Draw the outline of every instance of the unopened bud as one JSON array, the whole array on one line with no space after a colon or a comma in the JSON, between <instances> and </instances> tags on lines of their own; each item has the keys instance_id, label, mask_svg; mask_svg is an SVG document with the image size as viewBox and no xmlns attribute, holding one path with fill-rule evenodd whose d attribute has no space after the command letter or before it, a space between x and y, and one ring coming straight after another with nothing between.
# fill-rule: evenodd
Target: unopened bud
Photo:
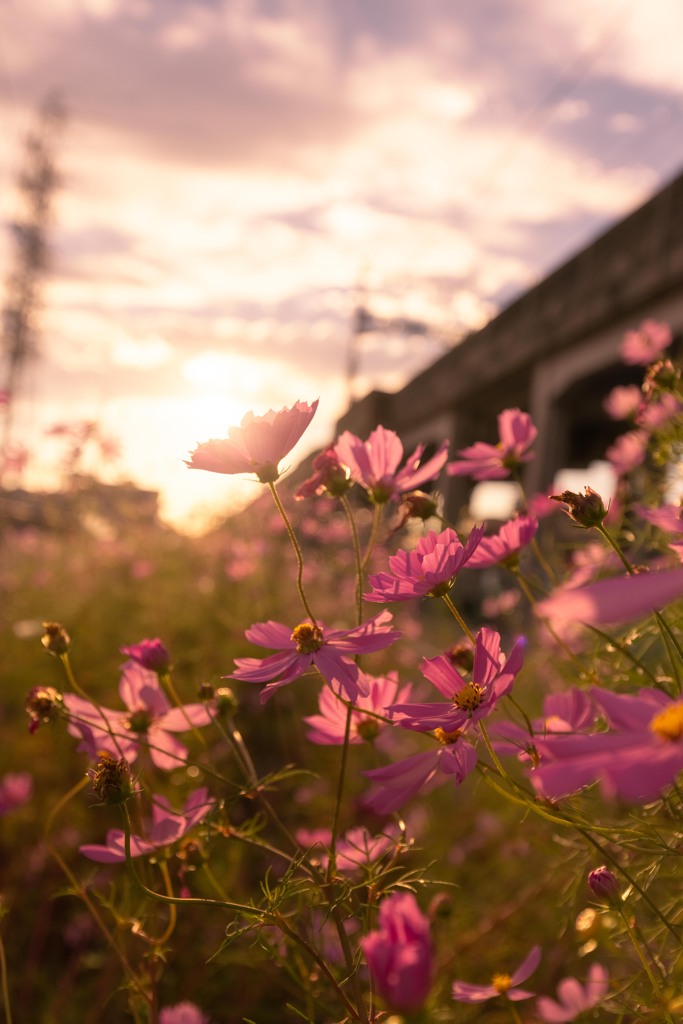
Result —
<instances>
[{"instance_id":1,"label":"unopened bud","mask_svg":"<svg viewBox=\"0 0 683 1024\"><path fill-rule=\"evenodd\" d=\"M558 495L549 496L551 500L563 503L569 506L565 511L575 522L586 529L599 526L607 516L608 510L599 494L590 487L586 486L584 495L569 491L565 491Z\"/></svg>"},{"instance_id":2,"label":"unopened bud","mask_svg":"<svg viewBox=\"0 0 683 1024\"><path fill-rule=\"evenodd\" d=\"M438 510L438 498L420 490L416 490L403 496L398 511L398 522L396 529L400 528L410 519L425 521L437 514Z\"/></svg>"},{"instance_id":3,"label":"unopened bud","mask_svg":"<svg viewBox=\"0 0 683 1024\"><path fill-rule=\"evenodd\" d=\"M42 725L53 721L59 717L63 708L63 698L61 693L52 687L38 686L29 691L25 704L25 708L30 718L29 731L32 734Z\"/></svg>"},{"instance_id":4,"label":"unopened bud","mask_svg":"<svg viewBox=\"0 0 683 1024\"><path fill-rule=\"evenodd\" d=\"M674 365L670 359L661 359L651 365L646 372L642 387L644 395L651 396L661 392L673 392L677 389L680 379L680 370Z\"/></svg>"},{"instance_id":5,"label":"unopened bud","mask_svg":"<svg viewBox=\"0 0 683 1024\"><path fill-rule=\"evenodd\" d=\"M68 651L71 641L70 636L61 624L54 622L44 622L43 627L45 631L41 642L50 655L59 656L63 655Z\"/></svg>"},{"instance_id":6,"label":"unopened bud","mask_svg":"<svg viewBox=\"0 0 683 1024\"><path fill-rule=\"evenodd\" d=\"M103 804L116 804L124 802L132 796L134 791L129 763L125 758L115 759L103 753L95 769L90 771L94 792Z\"/></svg>"},{"instance_id":7,"label":"unopened bud","mask_svg":"<svg viewBox=\"0 0 683 1024\"><path fill-rule=\"evenodd\" d=\"M219 716L226 715L233 715L238 710L239 704L238 700L232 689L228 687L219 687L215 692L216 705Z\"/></svg>"},{"instance_id":8,"label":"unopened bud","mask_svg":"<svg viewBox=\"0 0 683 1024\"><path fill-rule=\"evenodd\" d=\"M120 648L121 652L145 668L162 675L169 671L170 663L169 653L162 641L158 638L144 639L136 644Z\"/></svg>"},{"instance_id":9,"label":"unopened bud","mask_svg":"<svg viewBox=\"0 0 683 1024\"><path fill-rule=\"evenodd\" d=\"M474 650L468 642L464 641L454 645L444 653L445 655L453 665L468 673L472 671L474 664Z\"/></svg>"},{"instance_id":10,"label":"unopened bud","mask_svg":"<svg viewBox=\"0 0 683 1024\"><path fill-rule=\"evenodd\" d=\"M593 895L609 904L620 902L620 885L617 876L607 867L603 865L591 871L588 876L588 886Z\"/></svg>"}]
</instances>

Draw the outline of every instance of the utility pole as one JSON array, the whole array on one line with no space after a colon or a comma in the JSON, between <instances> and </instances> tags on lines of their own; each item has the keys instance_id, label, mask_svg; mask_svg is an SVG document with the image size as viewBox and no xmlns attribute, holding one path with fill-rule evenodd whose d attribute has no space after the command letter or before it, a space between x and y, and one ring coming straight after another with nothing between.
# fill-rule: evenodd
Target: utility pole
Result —
<instances>
[{"instance_id":1,"label":"utility pole","mask_svg":"<svg viewBox=\"0 0 683 1024\"><path fill-rule=\"evenodd\" d=\"M49 98L40 110L37 125L25 137L23 165L16 180L21 203L18 216L10 222L14 245L11 267L5 279L5 295L1 314L0 359L0 412L4 413L0 441L0 456L10 448L13 423L13 411L26 365L38 352L38 315L40 308L41 288L48 265L47 231L50 223L53 197L58 181L53 155L56 135L64 119L63 109L57 98Z\"/></svg>"}]
</instances>

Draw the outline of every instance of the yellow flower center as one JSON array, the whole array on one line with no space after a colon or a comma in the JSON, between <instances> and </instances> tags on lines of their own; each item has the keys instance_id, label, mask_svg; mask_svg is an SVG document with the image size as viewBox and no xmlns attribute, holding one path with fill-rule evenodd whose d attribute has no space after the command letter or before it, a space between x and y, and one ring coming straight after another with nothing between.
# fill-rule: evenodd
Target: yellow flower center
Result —
<instances>
[{"instance_id":1,"label":"yellow flower center","mask_svg":"<svg viewBox=\"0 0 683 1024\"><path fill-rule=\"evenodd\" d=\"M433 734L438 741L443 745L450 745L455 743L462 734L462 730L457 730L450 732L444 730L438 726L433 732Z\"/></svg>"},{"instance_id":2,"label":"yellow flower center","mask_svg":"<svg viewBox=\"0 0 683 1024\"><path fill-rule=\"evenodd\" d=\"M671 705L654 717L650 723L650 730L662 739L671 742L679 741L683 736L683 702L678 702Z\"/></svg>"},{"instance_id":3,"label":"yellow flower center","mask_svg":"<svg viewBox=\"0 0 683 1024\"><path fill-rule=\"evenodd\" d=\"M494 975L492 979L492 984L498 993L503 994L507 992L512 986L512 977L508 974L503 973Z\"/></svg>"},{"instance_id":4,"label":"yellow flower center","mask_svg":"<svg viewBox=\"0 0 683 1024\"><path fill-rule=\"evenodd\" d=\"M320 649L324 643L322 631L317 625L313 625L309 623L304 623L297 626L293 631L291 635L291 639L296 645L298 653L311 653Z\"/></svg>"},{"instance_id":5,"label":"yellow flower center","mask_svg":"<svg viewBox=\"0 0 683 1024\"><path fill-rule=\"evenodd\" d=\"M484 697L484 690L482 686L473 682L468 682L452 699L454 704L461 710L471 713L479 707L483 701Z\"/></svg>"}]
</instances>

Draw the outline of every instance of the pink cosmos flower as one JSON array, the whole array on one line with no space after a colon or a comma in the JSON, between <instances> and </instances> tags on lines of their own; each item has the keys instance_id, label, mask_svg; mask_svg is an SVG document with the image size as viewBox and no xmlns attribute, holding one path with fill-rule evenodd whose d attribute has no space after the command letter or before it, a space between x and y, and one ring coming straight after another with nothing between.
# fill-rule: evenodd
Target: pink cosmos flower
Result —
<instances>
[{"instance_id":1,"label":"pink cosmos flower","mask_svg":"<svg viewBox=\"0 0 683 1024\"><path fill-rule=\"evenodd\" d=\"M162 795L152 795L152 822L147 838L131 834L130 847L131 857L138 857L153 853L158 849L167 846L183 837L192 827L200 822L216 805L216 801L208 796L208 791L204 786L190 794L182 812L173 812L166 797ZM125 833L118 829L111 829L107 832L105 845L91 844L82 844L78 850L89 859L103 863L112 863L125 860Z\"/></svg>"},{"instance_id":2,"label":"pink cosmos flower","mask_svg":"<svg viewBox=\"0 0 683 1024\"><path fill-rule=\"evenodd\" d=\"M417 731L441 730L447 735L466 729L493 712L498 701L511 690L515 677L522 666L526 639L520 637L507 660L500 650L500 635L488 627L482 627L476 638L472 678L469 682L461 675L453 661L444 655L422 661L421 672L448 699L448 703L398 703L391 706L390 711L399 726Z\"/></svg>"},{"instance_id":3,"label":"pink cosmos flower","mask_svg":"<svg viewBox=\"0 0 683 1024\"><path fill-rule=\"evenodd\" d=\"M683 701L673 699L659 690L643 688L635 695L613 693L594 687L592 693L595 700L602 708L608 720L610 731L583 735L547 736L536 743L542 758L540 766L531 773L531 780L538 794L546 799L555 800L568 796L595 782L599 782L603 795L609 799L617 797L630 802L645 803L657 799L683 767Z\"/></svg>"},{"instance_id":4,"label":"pink cosmos flower","mask_svg":"<svg viewBox=\"0 0 683 1024\"><path fill-rule=\"evenodd\" d=\"M157 674L130 660L123 665L119 688L119 694L127 710L114 710L95 705L76 694L64 694L64 703L70 715L68 731L82 740L78 750L83 750L95 760L102 751L117 759L122 757L132 763L141 751L149 747L152 762L162 770L173 770L186 761L188 750L173 734L208 724L212 721L210 709L204 704L194 703L171 708L160 686Z\"/></svg>"},{"instance_id":5,"label":"pink cosmos flower","mask_svg":"<svg viewBox=\"0 0 683 1024\"><path fill-rule=\"evenodd\" d=\"M583 988L575 978L564 978L557 986L558 1001L542 996L537 999L536 1010L544 1024L565 1024L598 1005L602 1002L608 990L608 972L602 964L595 963L590 967L586 984Z\"/></svg>"},{"instance_id":6,"label":"pink cosmos flower","mask_svg":"<svg viewBox=\"0 0 683 1024\"><path fill-rule=\"evenodd\" d=\"M457 980L453 983L452 994L454 1000L467 1003L479 1003L502 995L512 1001L520 1001L533 997L534 993L518 988L536 969L540 963L541 955L540 946L535 945L524 960L512 975L502 973L494 975L489 985L476 985Z\"/></svg>"},{"instance_id":7,"label":"pink cosmos flower","mask_svg":"<svg viewBox=\"0 0 683 1024\"><path fill-rule=\"evenodd\" d=\"M644 430L633 430L618 436L606 452L606 456L618 476L623 476L644 463L648 440L647 435Z\"/></svg>"},{"instance_id":8,"label":"pink cosmos flower","mask_svg":"<svg viewBox=\"0 0 683 1024\"><path fill-rule=\"evenodd\" d=\"M0 815L5 815L19 808L30 799L33 791L33 779L30 773L24 772L6 773L0 780Z\"/></svg>"},{"instance_id":9,"label":"pink cosmos flower","mask_svg":"<svg viewBox=\"0 0 683 1024\"><path fill-rule=\"evenodd\" d=\"M641 517L666 532L677 535L683 534L683 509L681 505L666 504L656 508L649 508L637 505L636 510ZM672 540L669 544L670 549L676 553L681 561L683 561L683 538L676 540Z\"/></svg>"},{"instance_id":10,"label":"pink cosmos flower","mask_svg":"<svg viewBox=\"0 0 683 1024\"><path fill-rule=\"evenodd\" d=\"M681 404L673 394L666 393L660 395L655 399L644 403L638 412L635 421L638 426L649 431L656 431L664 426L681 412Z\"/></svg>"},{"instance_id":11,"label":"pink cosmos flower","mask_svg":"<svg viewBox=\"0 0 683 1024\"><path fill-rule=\"evenodd\" d=\"M210 1024L209 1018L193 1003L189 1001L184 1001L172 1006L161 1009L159 1015L159 1024Z\"/></svg>"},{"instance_id":12,"label":"pink cosmos flower","mask_svg":"<svg viewBox=\"0 0 683 1024\"><path fill-rule=\"evenodd\" d=\"M603 407L610 417L616 421L633 419L643 403L643 394L641 388L635 384L622 386L615 386L603 401Z\"/></svg>"},{"instance_id":13,"label":"pink cosmos flower","mask_svg":"<svg viewBox=\"0 0 683 1024\"><path fill-rule=\"evenodd\" d=\"M277 654L261 659L247 657L236 659L237 671L227 677L256 683L269 682L263 689L260 696L261 703L265 703L279 687L291 683L314 664L327 682L354 703L360 695L367 696L370 690L370 681L349 656L379 651L387 647L401 636L400 632L390 628L392 614L385 610L352 630L332 630L309 621L300 624L293 630L281 623L270 621L253 625L244 635L249 641L260 646L279 649Z\"/></svg>"},{"instance_id":14,"label":"pink cosmos flower","mask_svg":"<svg viewBox=\"0 0 683 1024\"><path fill-rule=\"evenodd\" d=\"M499 442L494 445L480 441L457 452L462 458L447 465L446 472L453 476L468 476L475 480L505 479L522 464L534 458L534 454L528 451L538 433L528 413L523 412L516 408L502 410L498 417Z\"/></svg>"},{"instance_id":15,"label":"pink cosmos flower","mask_svg":"<svg viewBox=\"0 0 683 1024\"><path fill-rule=\"evenodd\" d=\"M358 875L365 868L373 864L389 852L396 850L399 844L397 830L377 836L372 836L364 826L351 829L338 839L336 846L335 864L338 871L344 874ZM329 861L329 846L331 839L331 829L308 830L301 829L295 834L300 845L314 851L322 867L326 868Z\"/></svg>"},{"instance_id":16,"label":"pink cosmos flower","mask_svg":"<svg viewBox=\"0 0 683 1024\"><path fill-rule=\"evenodd\" d=\"M623 362L629 365L647 365L655 360L671 343L673 335L669 325L652 319L645 319L637 330L628 331L623 338L620 351Z\"/></svg>"},{"instance_id":17,"label":"pink cosmos flower","mask_svg":"<svg viewBox=\"0 0 683 1024\"><path fill-rule=\"evenodd\" d=\"M601 580L586 587L569 589L561 586L547 598L536 605L534 610L539 617L549 619L552 623L579 622L596 625L606 623L625 622L643 617L664 607L671 602L683 597L683 568L673 570L649 571Z\"/></svg>"},{"instance_id":18,"label":"pink cosmos flower","mask_svg":"<svg viewBox=\"0 0 683 1024\"><path fill-rule=\"evenodd\" d=\"M378 991L390 1009L402 1013L410 1013L418 1010L427 999L432 984L433 968L433 953L429 920L420 910L414 895L409 892L396 892L383 900L380 905L377 930L370 932L361 942L371 975Z\"/></svg>"},{"instance_id":19,"label":"pink cosmos flower","mask_svg":"<svg viewBox=\"0 0 683 1024\"><path fill-rule=\"evenodd\" d=\"M359 744L376 737L385 724L377 715L384 716L384 709L394 701L407 699L411 689L410 683L399 689L397 672L392 672L383 677L366 677L369 682L369 693L358 697L351 715L349 743ZM335 745L344 743L346 727L347 706L329 687L323 687L319 696L319 714L306 717L302 720L310 727L307 737L311 742L321 745Z\"/></svg>"},{"instance_id":20,"label":"pink cosmos flower","mask_svg":"<svg viewBox=\"0 0 683 1024\"><path fill-rule=\"evenodd\" d=\"M598 711L590 695L584 690L574 688L570 690L547 695L543 700L543 715L531 721L533 735L529 734L528 730L509 720L501 722L496 725L493 737L495 749L498 754L517 754L520 760L528 762L531 754L538 759L538 753L535 744L536 737L543 738L548 735L561 734L571 734L585 732L594 727Z\"/></svg>"},{"instance_id":21,"label":"pink cosmos flower","mask_svg":"<svg viewBox=\"0 0 683 1024\"><path fill-rule=\"evenodd\" d=\"M477 548L468 561L468 567L474 569L486 568L509 559L517 555L520 550L530 544L538 530L538 521L534 516L526 515L517 515L502 526L497 534L482 538Z\"/></svg>"},{"instance_id":22,"label":"pink cosmos flower","mask_svg":"<svg viewBox=\"0 0 683 1024\"><path fill-rule=\"evenodd\" d=\"M430 750L416 754L384 767L362 772L372 783L371 788L362 801L363 805L378 814L389 814L394 812L425 787L434 782L443 783L447 779L438 777L438 773L451 778L457 785L461 784L477 764L476 750L459 734L449 734L442 730L435 730L435 736L440 745Z\"/></svg>"},{"instance_id":23,"label":"pink cosmos flower","mask_svg":"<svg viewBox=\"0 0 683 1024\"><path fill-rule=\"evenodd\" d=\"M145 668L154 672L164 674L169 670L170 658L167 650L159 638L154 639L144 639L137 644L120 648L121 652Z\"/></svg>"},{"instance_id":24,"label":"pink cosmos flower","mask_svg":"<svg viewBox=\"0 0 683 1024\"><path fill-rule=\"evenodd\" d=\"M335 451L334 446L329 446L315 457L313 463L313 473L298 489L295 493L295 499L300 500L322 495L326 493L333 496L342 496L351 486L348 469L341 465Z\"/></svg>"},{"instance_id":25,"label":"pink cosmos flower","mask_svg":"<svg viewBox=\"0 0 683 1024\"><path fill-rule=\"evenodd\" d=\"M442 596L449 591L459 570L466 565L477 547L484 533L484 526L473 528L464 546L454 530L448 528L438 534L432 531L419 539L415 549L410 551L400 550L389 558L390 573L384 572L368 577L371 591L363 596L369 602L403 601L418 597L431 597Z\"/></svg>"},{"instance_id":26,"label":"pink cosmos flower","mask_svg":"<svg viewBox=\"0 0 683 1024\"><path fill-rule=\"evenodd\" d=\"M435 480L447 460L448 441L442 442L435 454L421 466L420 461L425 449L425 445L419 445L409 457L403 469L397 470L403 456L403 445L395 432L378 425L365 442L347 430L340 435L334 448L334 452L341 465L347 467L351 478L367 490L372 500L379 505L391 499L396 501L401 494L417 489L427 482Z\"/></svg>"},{"instance_id":27,"label":"pink cosmos flower","mask_svg":"<svg viewBox=\"0 0 683 1024\"><path fill-rule=\"evenodd\" d=\"M227 439L215 439L199 444L186 463L189 468L200 469L226 474L255 473L261 483L275 482L280 474L278 464L291 450L299 440L309 424L318 406L318 399L311 404L299 401L291 408L285 407L276 412L270 409L264 416L256 416L250 412L245 415L239 427L230 427Z\"/></svg>"}]
</instances>

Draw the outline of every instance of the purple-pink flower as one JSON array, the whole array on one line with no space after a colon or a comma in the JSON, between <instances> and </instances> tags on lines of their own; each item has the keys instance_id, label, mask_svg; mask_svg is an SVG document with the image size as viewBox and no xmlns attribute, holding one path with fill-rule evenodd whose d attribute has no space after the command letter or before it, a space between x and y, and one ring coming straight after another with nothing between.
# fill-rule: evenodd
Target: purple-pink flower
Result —
<instances>
[{"instance_id":1,"label":"purple-pink flower","mask_svg":"<svg viewBox=\"0 0 683 1024\"><path fill-rule=\"evenodd\" d=\"M372 836L366 827L354 827L337 839L335 851L335 865L337 870L344 874L358 874L391 851L395 851L399 845L397 830L377 836ZM326 868L329 861L329 848L331 840L331 829L306 830L302 829L296 832L296 838L300 845L314 852L322 867Z\"/></svg>"},{"instance_id":2,"label":"purple-pink flower","mask_svg":"<svg viewBox=\"0 0 683 1024\"><path fill-rule=\"evenodd\" d=\"M170 659L167 649L159 638L154 639L143 639L139 643L129 646L120 648L121 652L147 669L161 675L169 671Z\"/></svg>"},{"instance_id":3,"label":"purple-pink flower","mask_svg":"<svg viewBox=\"0 0 683 1024\"><path fill-rule=\"evenodd\" d=\"M367 770L362 773L373 783L362 801L363 805L378 814L389 814L394 812L426 786L436 781L445 782L446 778L438 778L439 772L450 778L459 786L477 765L477 754L471 744L461 736L460 731L450 735L443 730L435 730L435 737L438 741L438 746L383 767Z\"/></svg>"},{"instance_id":4,"label":"purple-pink flower","mask_svg":"<svg viewBox=\"0 0 683 1024\"><path fill-rule=\"evenodd\" d=\"M280 476L279 463L291 450L299 440L308 426L318 406L318 399L311 404L298 401L290 408L285 407L278 411L270 410L264 415L257 416L250 412L245 415L239 427L230 427L227 439L214 439L199 444L186 462L189 468L202 469L223 474L254 473L262 483L272 483Z\"/></svg>"},{"instance_id":5,"label":"purple-pink flower","mask_svg":"<svg viewBox=\"0 0 683 1024\"><path fill-rule=\"evenodd\" d=\"M152 823L146 836L131 835L130 844L130 857L138 857L153 853L158 849L167 846L183 837L191 828L202 820L216 804L216 801L208 796L208 790L202 786L188 796L184 809L180 812L173 811L167 798L162 795L152 795ZM119 829L111 829L107 832L105 845L84 844L79 847L80 852L91 860L104 863L112 863L125 860L125 833Z\"/></svg>"},{"instance_id":6,"label":"purple-pink flower","mask_svg":"<svg viewBox=\"0 0 683 1024\"><path fill-rule=\"evenodd\" d=\"M342 433L334 447L334 452L340 464L348 469L351 479L367 490L372 500L377 504L399 499L400 495L419 488L427 482L435 480L447 460L448 441L443 441L434 455L420 466L420 461L426 447L420 444L408 458L404 467L399 471L398 467L403 457L403 443L394 431L378 426L365 442L349 431Z\"/></svg>"},{"instance_id":7,"label":"purple-pink flower","mask_svg":"<svg viewBox=\"0 0 683 1024\"><path fill-rule=\"evenodd\" d=\"M590 968L585 986L581 986L578 980L572 977L564 978L557 986L557 1001L545 996L537 997L536 1010L544 1024L564 1024L575 1019L581 1014L600 1004L608 991L608 973L605 967L595 962Z\"/></svg>"},{"instance_id":8,"label":"purple-pink flower","mask_svg":"<svg viewBox=\"0 0 683 1024\"><path fill-rule=\"evenodd\" d=\"M410 683L399 689L397 673L392 672L383 677L366 677L369 682L369 691L367 695L359 695L356 700L354 709L351 714L349 737L349 743L358 744L375 738L385 723L381 720L385 715L384 709L394 701L407 699L411 688ZM319 696L319 713L303 719L309 728L307 737L311 742L321 745L335 745L344 743L346 731L347 705L328 687L323 687Z\"/></svg>"},{"instance_id":9,"label":"purple-pink flower","mask_svg":"<svg viewBox=\"0 0 683 1024\"><path fill-rule=\"evenodd\" d=\"M249 641L259 646L278 649L278 653L262 659L246 657L234 660L238 670L228 677L255 683L268 683L261 692L260 701L264 704L279 687L289 684L314 665L329 684L354 703L360 695L368 696L370 681L350 656L383 650L401 636L400 632L390 628L392 614L384 610L354 629L348 630L334 630L308 620L298 625L292 630L287 626L272 620L254 625L244 633Z\"/></svg>"},{"instance_id":10,"label":"purple-pink flower","mask_svg":"<svg viewBox=\"0 0 683 1024\"><path fill-rule=\"evenodd\" d=\"M577 622L592 624L624 622L639 618L661 609L671 602L683 597L683 567L679 569L643 572L601 580L586 587L574 588L561 587L535 606L535 612L539 617L549 619L552 623Z\"/></svg>"},{"instance_id":11,"label":"purple-pink flower","mask_svg":"<svg viewBox=\"0 0 683 1024\"><path fill-rule=\"evenodd\" d=\"M96 705L76 694L64 694L64 703L69 715L68 731L82 740L78 750L84 750L94 760L104 751L116 759L122 758L132 763L141 751L148 748L153 763L162 770L171 770L186 762L188 750L174 735L212 722L211 710L203 703L193 703L171 708L160 686L157 674L143 667L134 660L124 663L119 686L119 694L127 710L115 710Z\"/></svg>"},{"instance_id":12,"label":"purple-pink flower","mask_svg":"<svg viewBox=\"0 0 683 1024\"><path fill-rule=\"evenodd\" d=\"M618 476L623 476L639 466L644 462L649 438L643 429L629 431L619 436L606 451L606 456Z\"/></svg>"},{"instance_id":13,"label":"purple-pink flower","mask_svg":"<svg viewBox=\"0 0 683 1024\"><path fill-rule=\"evenodd\" d=\"M615 386L603 401L603 406L608 415L615 420L625 420L634 418L643 403L643 394L641 388L636 384Z\"/></svg>"},{"instance_id":14,"label":"purple-pink flower","mask_svg":"<svg viewBox=\"0 0 683 1024\"><path fill-rule=\"evenodd\" d=\"M378 991L391 1010L406 1013L417 1011L426 1001L432 984L433 968L433 949L428 918L421 912L414 895L409 892L395 892L380 903L377 929L369 933L361 942L372 978Z\"/></svg>"},{"instance_id":15,"label":"purple-pink flower","mask_svg":"<svg viewBox=\"0 0 683 1024\"><path fill-rule=\"evenodd\" d=\"M452 660L446 654L422 661L421 672L447 699L449 703L396 703L389 709L395 721L402 727L418 731L442 730L446 734L452 734L464 729L492 713L500 699L510 692L515 678L522 666L526 642L523 637L517 641L509 657L505 658L500 649L500 634L488 627L482 627L476 638L471 681L463 677Z\"/></svg>"},{"instance_id":16,"label":"purple-pink flower","mask_svg":"<svg viewBox=\"0 0 683 1024\"><path fill-rule=\"evenodd\" d=\"M609 731L584 735L549 735L536 741L542 762L531 774L531 780L538 794L546 799L555 800L568 796L597 781L606 798L618 797L629 802L645 803L657 799L683 768L683 701L673 699L659 690L643 688L636 694L619 694L593 687L592 696L602 709L610 726Z\"/></svg>"},{"instance_id":17,"label":"purple-pink flower","mask_svg":"<svg viewBox=\"0 0 683 1024\"><path fill-rule=\"evenodd\" d=\"M525 990L518 987L529 978L539 965L541 957L541 946L535 945L513 974L495 973L489 985L476 985L458 980L453 983L452 994L454 1000L467 1003L480 1003L502 995L512 1001L520 1001L533 997L534 993Z\"/></svg>"},{"instance_id":18,"label":"purple-pink flower","mask_svg":"<svg viewBox=\"0 0 683 1024\"><path fill-rule=\"evenodd\" d=\"M0 778L0 815L5 815L19 808L31 798L33 790L33 776L27 772L13 772L6 774Z\"/></svg>"},{"instance_id":19,"label":"purple-pink flower","mask_svg":"<svg viewBox=\"0 0 683 1024\"><path fill-rule=\"evenodd\" d=\"M668 324L651 319L645 319L637 330L628 331L623 338L620 351L623 362L629 365L647 365L655 360L672 343L672 330Z\"/></svg>"},{"instance_id":20,"label":"purple-pink flower","mask_svg":"<svg viewBox=\"0 0 683 1024\"><path fill-rule=\"evenodd\" d=\"M484 526L473 528L464 545L454 530L448 528L438 534L432 531L419 539L414 550L400 550L389 558L390 572L381 572L368 578L372 591L364 595L365 600L373 602L401 601L419 597L433 597L442 596L450 590L457 574L468 562L483 536Z\"/></svg>"},{"instance_id":21,"label":"purple-pink flower","mask_svg":"<svg viewBox=\"0 0 683 1024\"><path fill-rule=\"evenodd\" d=\"M531 420L530 415L517 408L511 408L502 411L498 416L499 442L494 445L480 441L457 452L461 459L448 463L446 470L450 476L468 476L477 481L506 478L523 464L535 457L529 450L539 432Z\"/></svg>"},{"instance_id":22,"label":"purple-pink flower","mask_svg":"<svg viewBox=\"0 0 683 1024\"><path fill-rule=\"evenodd\" d=\"M521 549L530 544L538 530L538 521L535 516L525 515L517 515L503 525L496 535L483 537L476 549L468 561L468 568L481 569L506 561L517 555Z\"/></svg>"},{"instance_id":23,"label":"purple-pink flower","mask_svg":"<svg viewBox=\"0 0 683 1024\"><path fill-rule=\"evenodd\" d=\"M169 1007L162 1008L159 1013L159 1024L210 1024L209 1018L192 1002L186 1000Z\"/></svg>"}]
</instances>

